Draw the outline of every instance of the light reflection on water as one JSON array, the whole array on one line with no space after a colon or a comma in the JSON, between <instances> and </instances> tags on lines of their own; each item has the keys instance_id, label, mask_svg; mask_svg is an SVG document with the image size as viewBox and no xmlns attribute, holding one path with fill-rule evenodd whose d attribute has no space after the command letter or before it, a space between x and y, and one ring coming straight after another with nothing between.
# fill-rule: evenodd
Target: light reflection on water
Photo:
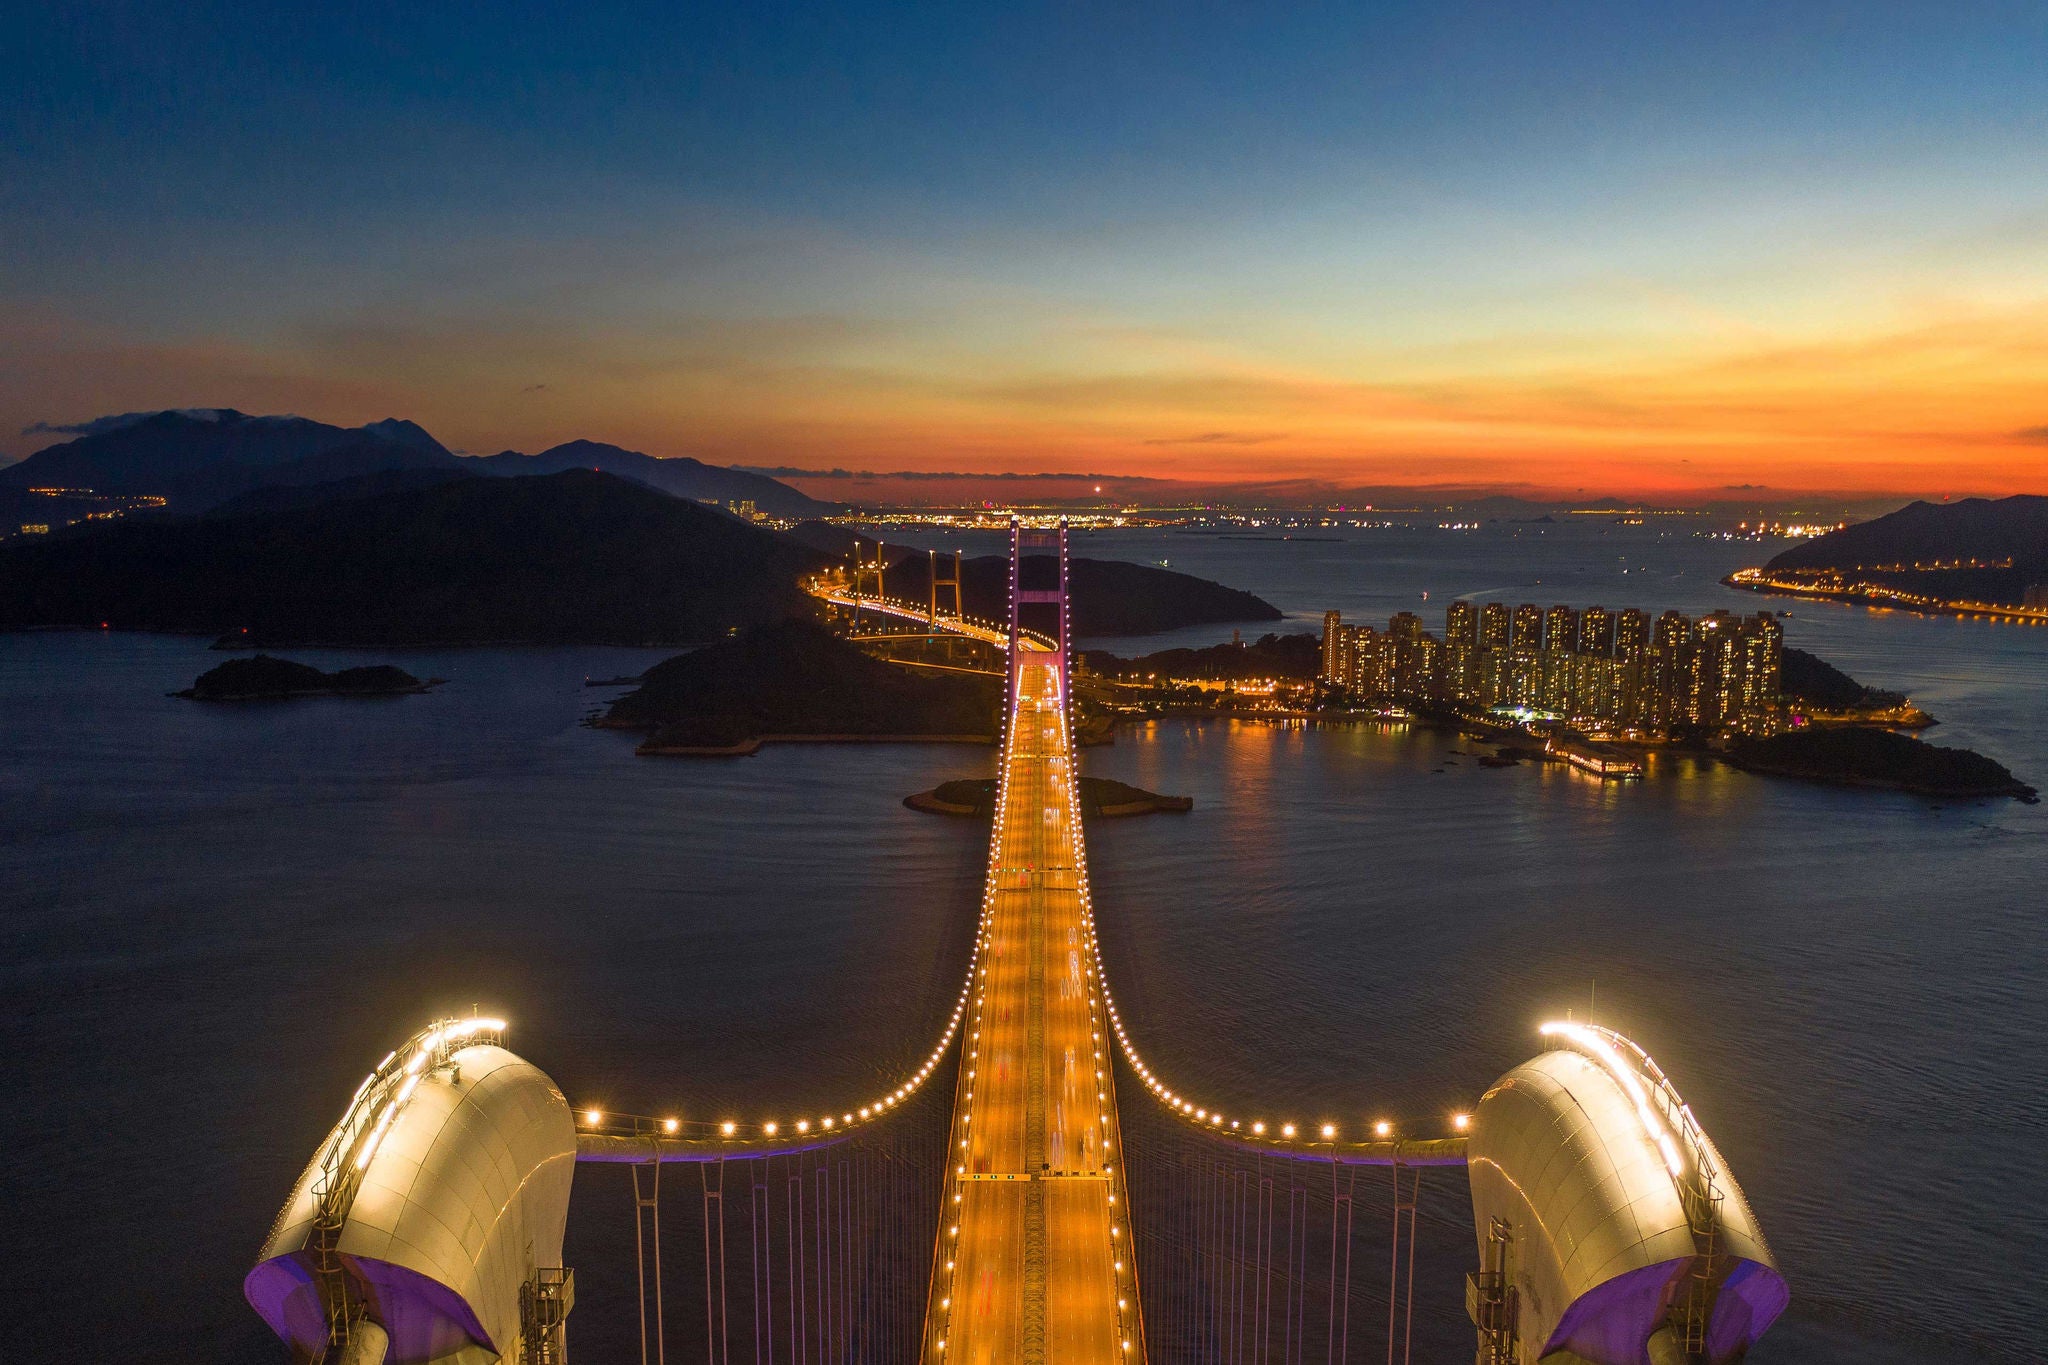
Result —
<instances>
[{"instance_id":1,"label":"light reflection on water","mask_svg":"<svg viewBox=\"0 0 2048 1365\"><path fill-rule=\"evenodd\" d=\"M2048 1162L2033 1135L2048 1116L2038 1032L2048 1013L2048 964L2038 927L2042 837L1996 824L1996 807L1935 810L1908 797L1826 791L1695 764L1624 788L1552 764L1489 771L1450 751L1477 745L1400 725L1289 729L1254 723L1156 724L1088 755L1089 770L1197 799L1190 816L1103 824L1091 833L1092 865L1113 982L1146 1060L1183 1094L1244 1116L1360 1124L1389 1116L1406 1132L1437 1132L1494 1077L1536 1049L1535 1023L1575 1008L1638 1038L1675 1078L1747 1188L1795 1286L1795 1314L1754 1359L1865 1359L1901 1332L1942 1336L1933 1358L2027 1357L2026 1334L2040 1295L2011 1260L2015 1243L2048 1252L2040 1230L2009 1212L2012 1188L2048 1189ZM1433 1279L1444 1350L1461 1340L1452 1264ZM1951 1331L1960 1320L1986 1336L1967 1347Z\"/></svg>"}]
</instances>

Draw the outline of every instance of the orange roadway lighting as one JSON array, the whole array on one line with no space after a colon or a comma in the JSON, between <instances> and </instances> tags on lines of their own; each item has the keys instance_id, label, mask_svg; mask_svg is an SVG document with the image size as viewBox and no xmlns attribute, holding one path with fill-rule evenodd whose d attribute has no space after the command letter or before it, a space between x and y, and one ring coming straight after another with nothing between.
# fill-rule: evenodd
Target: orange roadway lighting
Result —
<instances>
[{"instance_id":1,"label":"orange roadway lighting","mask_svg":"<svg viewBox=\"0 0 2048 1365\"><path fill-rule=\"evenodd\" d=\"M678 1119L672 1117L664 1120L663 1125L664 1131L669 1134L675 1134L679 1129L680 1124Z\"/></svg>"},{"instance_id":2,"label":"orange roadway lighting","mask_svg":"<svg viewBox=\"0 0 2048 1365\"><path fill-rule=\"evenodd\" d=\"M602 1111L593 1108L586 1111L584 1117L586 1124L592 1126L598 1125L602 1120Z\"/></svg>"},{"instance_id":3,"label":"orange roadway lighting","mask_svg":"<svg viewBox=\"0 0 2048 1365\"><path fill-rule=\"evenodd\" d=\"M1453 1128L1460 1132L1468 1131L1470 1124L1470 1114L1458 1113L1452 1117Z\"/></svg>"}]
</instances>

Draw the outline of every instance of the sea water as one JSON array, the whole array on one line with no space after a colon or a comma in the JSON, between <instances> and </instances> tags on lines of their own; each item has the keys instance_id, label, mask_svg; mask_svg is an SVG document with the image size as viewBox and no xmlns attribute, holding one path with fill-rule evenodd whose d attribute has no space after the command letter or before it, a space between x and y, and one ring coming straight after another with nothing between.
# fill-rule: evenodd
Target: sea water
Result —
<instances>
[{"instance_id":1,"label":"sea water","mask_svg":"<svg viewBox=\"0 0 2048 1365\"><path fill-rule=\"evenodd\" d=\"M973 824L906 811L901 795L991 768L992 753L953 746L772 746L744 761L639 760L628 737L579 723L612 693L582 683L640 671L662 652L602 649L289 652L321 667L385 660L448 683L423 697L210 705L166 697L222 658L196 639L112 633L0 635L0 1042L8 1059L0 1189L10 1283L34 1285L9 1329L21 1359L277 1360L281 1352L240 1298L239 1284L292 1181L369 1066L428 1018L477 1005L512 1019L510 1041L586 1105L701 1115L818 1109L902 1074L944 1024L970 944L985 845ZM1793 1307L1753 1358L1758 1361L2034 1360L2048 1237L2036 1212L2048 1190L2048 952L2042 928L2048 808L1832 789L1676 761L1625 787L1549 766L1480 769L1468 742L1418 726L1174 722L1123 730L1085 769L1197 800L1193 813L1096 824L1089 849L1112 987L1148 1061L1179 1090L1235 1112L1432 1132L1536 1046L1535 1025L1568 1009L1625 1031L1657 1056L1725 1152L1792 1283ZM1771 550L1653 526L1493 524L1468 533L1420 526L1246 541L1164 530L1080 536L1074 553L1168 564L1265 595L1292 618L1246 634L1415 610L1436 630L1448 598L1789 612L1786 637L1872 684L1906 691L1943 721L1927 738L1979 748L2038 785L2048 778L2048 630L1750 597L1717 580ZM615 1170L579 1173L567 1259L581 1269L571 1345L585 1360L633 1353L630 1196ZM1461 1358L1470 1203L1448 1173L1426 1184L1416 1358ZM1230 638L1226 625L1112 645L1125 651Z\"/></svg>"}]
</instances>

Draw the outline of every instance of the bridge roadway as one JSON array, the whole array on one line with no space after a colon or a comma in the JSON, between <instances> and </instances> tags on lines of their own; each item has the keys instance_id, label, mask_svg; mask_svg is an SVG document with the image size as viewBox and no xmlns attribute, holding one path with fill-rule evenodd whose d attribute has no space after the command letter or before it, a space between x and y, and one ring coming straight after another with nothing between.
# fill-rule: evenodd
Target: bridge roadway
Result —
<instances>
[{"instance_id":1,"label":"bridge roadway","mask_svg":"<svg viewBox=\"0 0 2048 1365\"><path fill-rule=\"evenodd\" d=\"M966 618L935 614L930 608L892 599L856 594L843 587L825 580L813 580L806 587L819 600L840 606L892 616L928 626L932 629L975 639L1007 650L1009 643L1009 631L999 626ZM1027 643L1034 646L1046 644L1045 640L1027 635Z\"/></svg>"},{"instance_id":2,"label":"bridge roadway","mask_svg":"<svg viewBox=\"0 0 2048 1365\"><path fill-rule=\"evenodd\" d=\"M955 1160L947 1182L925 1328L925 1360L977 1365L1143 1361L1144 1350L1109 1054L1111 1043L1095 960L1092 922L1081 890L1084 855L1066 705L1057 653L1021 656L1005 747L987 885L982 949L962 1051L951 1132Z\"/></svg>"}]
</instances>

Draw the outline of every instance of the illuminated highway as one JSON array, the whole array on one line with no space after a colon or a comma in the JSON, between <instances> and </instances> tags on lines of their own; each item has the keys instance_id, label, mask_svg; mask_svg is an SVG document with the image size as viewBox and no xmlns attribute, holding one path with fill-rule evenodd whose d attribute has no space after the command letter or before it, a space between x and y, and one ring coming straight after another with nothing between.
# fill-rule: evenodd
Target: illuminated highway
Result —
<instances>
[{"instance_id":1,"label":"illuminated highway","mask_svg":"<svg viewBox=\"0 0 2048 1365\"><path fill-rule=\"evenodd\" d=\"M951 1134L955 1160L946 1191L925 1333L925 1358L983 1365L1015 1361L1100 1362L1144 1359L1134 1260L1131 1256L1105 1008L1095 973L1094 933L1084 897L1083 849L1059 656L1020 660L992 842L981 951L962 1055Z\"/></svg>"},{"instance_id":2,"label":"illuminated highway","mask_svg":"<svg viewBox=\"0 0 2048 1365\"><path fill-rule=\"evenodd\" d=\"M1925 613L1989 618L2032 623L2048 623L2048 606L1942 598L1931 594L1917 593L1882 582L1854 579L1843 571L1831 569L1791 570L1774 574L1763 568L1742 568L1722 580L1728 585L1765 593L1839 601ZM1944 566L1898 565L1897 570L1925 570Z\"/></svg>"},{"instance_id":3,"label":"illuminated highway","mask_svg":"<svg viewBox=\"0 0 2048 1365\"><path fill-rule=\"evenodd\" d=\"M840 584L827 580L815 580L807 584L807 591L822 601L859 610L879 613L931 626L937 630L972 638L1007 650L1010 635L1004 627L971 619L933 613L929 608L893 599L858 594ZM1045 642L1040 636L1035 643L1042 647ZM1027 646L1034 642L1027 637Z\"/></svg>"}]
</instances>

